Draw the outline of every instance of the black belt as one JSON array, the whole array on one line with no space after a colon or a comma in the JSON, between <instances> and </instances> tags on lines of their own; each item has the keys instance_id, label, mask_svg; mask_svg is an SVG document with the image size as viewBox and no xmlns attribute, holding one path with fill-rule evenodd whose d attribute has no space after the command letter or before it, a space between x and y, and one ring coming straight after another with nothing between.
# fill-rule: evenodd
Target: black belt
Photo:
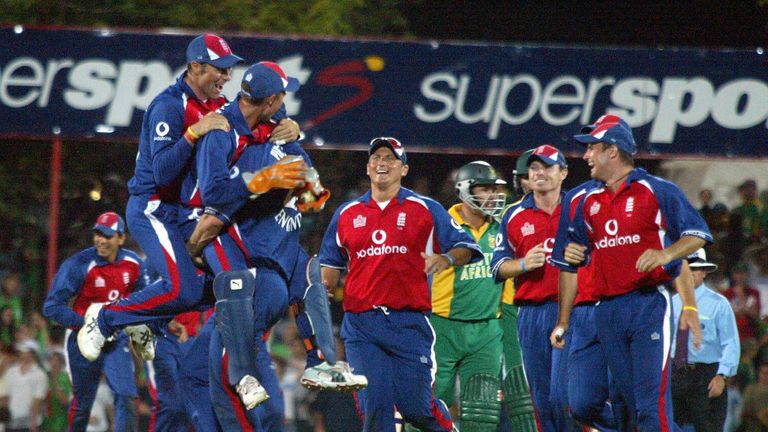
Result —
<instances>
[{"instance_id":1,"label":"black belt","mask_svg":"<svg viewBox=\"0 0 768 432\"><path fill-rule=\"evenodd\" d=\"M714 363L710 364L704 363L689 363L679 368L678 370L682 370L693 371L699 369L717 367L719 367L719 363Z\"/></svg>"}]
</instances>

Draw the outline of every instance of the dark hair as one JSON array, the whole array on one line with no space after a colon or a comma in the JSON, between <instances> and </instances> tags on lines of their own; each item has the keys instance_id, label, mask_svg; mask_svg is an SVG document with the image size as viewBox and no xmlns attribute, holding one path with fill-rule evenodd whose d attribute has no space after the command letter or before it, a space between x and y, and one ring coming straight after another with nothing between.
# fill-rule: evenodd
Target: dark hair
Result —
<instances>
[{"instance_id":1,"label":"dark hair","mask_svg":"<svg viewBox=\"0 0 768 432\"><path fill-rule=\"evenodd\" d=\"M633 157L627 152L617 147L617 148L619 152L619 157L620 159L625 165L633 167L635 166Z\"/></svg>"},{"instance_id":2,"label":"dark hair","mask_svg":"<svg viewBox=\"0 0 768 432\"><path fill-rule=\"evenodd\" d=\"M264 102L267 98L256 98L249 96L243 92L240 92L240 98L250 105L257 106L263 104Z\"/></svg>"}]
</instances>

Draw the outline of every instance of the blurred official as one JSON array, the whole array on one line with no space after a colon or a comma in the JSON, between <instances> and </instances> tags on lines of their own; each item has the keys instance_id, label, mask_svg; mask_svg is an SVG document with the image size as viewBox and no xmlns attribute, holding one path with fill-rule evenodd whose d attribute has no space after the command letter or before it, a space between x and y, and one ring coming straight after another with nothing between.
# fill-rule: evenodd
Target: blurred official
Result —
<instances>
[{"instance_id":1,"label":"blurred official","mask_svg":"<svg viewBox=\"0 0 768 432\"><path fill-rule=\"evenodd\" d=\"M672 378L673 413L675 422L681 426L688 423L692 424L697 432L712 431L722 431L727 411L727 378L736 374L740 353L740 345L734 313L727 299L723 296L708 288L704 282L706 275L716 270L718 265L706 261L704 248L687 257L694 279L696 303L698 307L702 333L702 343L700 349L695 349L692 342L678 331L675 347ZM672 300L675 319L679 318L682 306L679 296L675 295Z\"/></svg>"}]
</instances>

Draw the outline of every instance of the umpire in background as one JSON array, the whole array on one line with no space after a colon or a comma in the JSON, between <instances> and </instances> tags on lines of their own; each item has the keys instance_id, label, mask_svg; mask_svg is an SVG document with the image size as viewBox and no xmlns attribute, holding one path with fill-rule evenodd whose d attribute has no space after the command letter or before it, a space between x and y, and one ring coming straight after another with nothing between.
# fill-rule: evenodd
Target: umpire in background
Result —
<instances>
[{"instance_id":1,"label":"umpire in background","mask_svg":"<svg viewBox=\"0 0 768 432\"><path fill-rule=\"evenodd\" d=\"M703 282L707 274L717 270L717 265L706 261L704 248L687 257L694 279L696 303L698 307L702 333L701 349L695 349L692 341L688 342L687 333L678 332L675 345L672 379L673 412L675 422L681 426L689 423L693 425L696 432L722 432L727 410L727 378L736 374L740 356L740 343L733 310L725 297L708 288ZM676 321L680 317L682 305L679 296L675 295L672 301Z\"/></svg>"}]
</instances>

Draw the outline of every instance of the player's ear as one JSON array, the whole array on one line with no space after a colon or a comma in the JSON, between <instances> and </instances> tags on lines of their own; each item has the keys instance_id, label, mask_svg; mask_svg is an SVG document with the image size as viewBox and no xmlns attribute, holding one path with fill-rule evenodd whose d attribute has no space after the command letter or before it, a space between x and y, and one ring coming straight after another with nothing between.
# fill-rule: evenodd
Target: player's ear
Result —
<instances>
[{"instance_id":1,"label":"player's ear","mask_svg":"<svg viewBox=\"0 0 768 432\"><path fill-rule=\"evenodd\" d=\"M409 166L404 164L401 170L401 177L405 177L408 174L409 170Z\"/></svg>"}]
</instances>

